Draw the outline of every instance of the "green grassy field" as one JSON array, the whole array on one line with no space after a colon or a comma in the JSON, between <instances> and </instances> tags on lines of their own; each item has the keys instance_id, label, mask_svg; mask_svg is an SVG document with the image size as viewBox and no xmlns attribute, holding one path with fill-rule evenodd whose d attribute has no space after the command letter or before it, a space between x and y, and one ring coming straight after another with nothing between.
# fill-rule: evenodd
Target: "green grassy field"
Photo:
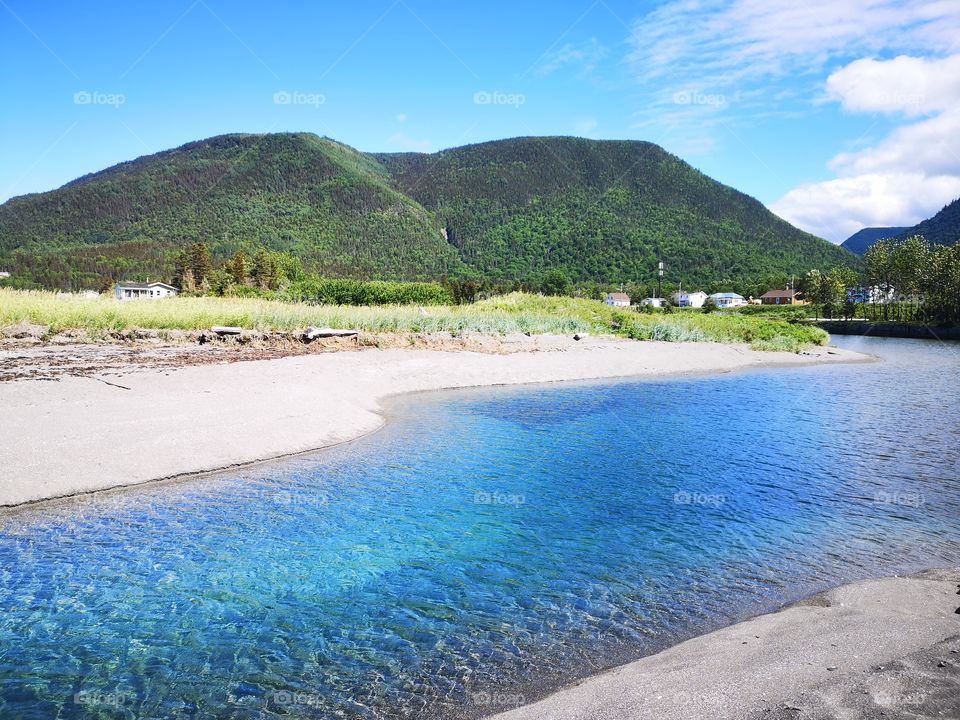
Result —
<instances>
[{"instance_id":1,"label":"green grassy field","mask_svg":"<svg viewBox=\"0 0 960 720\"><path fill-rule=\"evenodd\" d=\"M776 319L694 311L646 314L611 308L599 301L515 293L461 306L381 306L375 307L321 306L246 298L187 297L155 301L120 302L108 297L93 298L49 292L0 289L0 328L26 322L47 327L50 335L69 329L83 329L97 337L136 328L193 330L223 325L266 330L299 330L311 325L376 332L449 332L455 334L470 332L504 335L515 332L569 334L575 333L612 334L635 339L686 342L749 343L754 349L797 351L807 346L825 344L829 336L820 329Z\"/></svg>"}]
</instances>

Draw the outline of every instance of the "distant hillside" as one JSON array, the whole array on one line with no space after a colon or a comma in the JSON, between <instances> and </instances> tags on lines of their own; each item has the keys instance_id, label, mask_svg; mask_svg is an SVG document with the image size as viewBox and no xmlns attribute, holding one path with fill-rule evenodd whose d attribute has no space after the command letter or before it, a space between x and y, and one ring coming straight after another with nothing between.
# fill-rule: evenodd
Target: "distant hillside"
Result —
<instances>
[{"instance_id":1,"label":"distant hillside","mask_svg":"<svg viewBox=\"0 0 960 720\"><path fill-rule=\"evenodd\" d=\"M869 247L879 239L896 237L908 229L905 227L875 227L873 228L864 228L851 236L840 245L842 247L854 253L859 256L863 256Z\"/></svg>"},{"instance_id":2,"label":"distant hillside","mask_svg":"<svg viewBox=\"0 0 960 720\"><path fill-rule=\"evenodd\" d=\"M552 267L563 267L573 278L620 281L652 278L659 258L667 263L669 276L687 283L706 283L718 279L758 277L772 272L801 273L811 268L857 262L849 252L789 225L756 200L706 176L654 144L632 141L598 141L558 137L513 139L468 146L431 154L388 154L376 156L392 174L396 187L436 214L464 261L485 275L501 278L525 277Z\"/></svg>"},{"instance_id":3,"label":"distant hillside","mask_svg":"<svg viewBox=\"0 0 960 720\"><path fill-rule=\"evenodd\" d=\"M364 154L342 144L307 133L257 135L224 135L137 159L73 181L58 190L15 198L0 206L0 267L13 271L15 282L60 287L95 287L104 276L170 278L174 254L185 243L203 239L220 256L264 246L297 254L312 269L327 275L391 279L427 279L445 275L510 280L537 280L548 268L561 267L574 279L616 283L653 278L656 260L666 261L668 277L690 283L754 278L776 272L793 273L859 262L851 253L789 225L752 198L707 177L654 144L630 141L593 141L571 138L520 138L463 147L432 154Z\"/></svg>"},{"instance_id":4,"label":"distant hillside","mask_svg":"<svg viewBox=\"0 0 960 720\"><path fill-rule=\"evenodd\" d=\"M929 243L952 246L960 239L960 199L956 199L946 206L934 216L910 228L905 229L899 236L904 238L922 234Z\"/></svg>"}]
</instances>

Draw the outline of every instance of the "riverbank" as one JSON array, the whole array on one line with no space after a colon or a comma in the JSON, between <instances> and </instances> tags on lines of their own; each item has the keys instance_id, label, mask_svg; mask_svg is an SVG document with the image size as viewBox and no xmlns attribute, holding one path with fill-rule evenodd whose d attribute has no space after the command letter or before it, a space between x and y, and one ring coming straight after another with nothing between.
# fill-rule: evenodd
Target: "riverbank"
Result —
<instances>
[{"instance_id":1,"label":"riverbank","mask_svg":"<svg viewBox=\"0 0 960 720\"><path fill-rule=\"evenodd\" d=\"M881 717L960 718L960 567L844 585L775 612L690 640L669 649L586 680L535 703L495 716L497 720L687 720L698 717L737 720L796 720L838 718L862 719Z\"/></svg>"},{"instance_id":2,"label":"riverbank","mask_svg":"<svg viewBox=\"0 0 960 720\"><path fill-rule=\"evenodd\" d=\"M215 364L142 366L131 370L96 370L97 347L88 354L94 366L81 373L0 383L0 436L5 438L0 455L5 472L0 488L1 507L212 471L314 450L355 439L382 426L380 403L385 397L410 392L491 385L734 371L750 368L865 361L867 356L834 348L816 347L800 353L754 351L743 344L640 342L602 338L556 338L552 343L542 335L538 341L553 350L502 354L414 349L369 349L237 362L221 359ZM67 353L83 356L83 346L74 346Z\"/></svg>"},{"instance_id":3,"label":"riverbank","mask_svg":"<svg viewBox=\"0 0 960 720\"><path fill-rule=\"evenodd\" d=\"M859 335L879 337L888 337L913 339L960 340L960 327L940 327L911 323L883 322L874 322L859 320L818 320L815 325L832 334L845 335Z\"/></svg>"}]
</instances>

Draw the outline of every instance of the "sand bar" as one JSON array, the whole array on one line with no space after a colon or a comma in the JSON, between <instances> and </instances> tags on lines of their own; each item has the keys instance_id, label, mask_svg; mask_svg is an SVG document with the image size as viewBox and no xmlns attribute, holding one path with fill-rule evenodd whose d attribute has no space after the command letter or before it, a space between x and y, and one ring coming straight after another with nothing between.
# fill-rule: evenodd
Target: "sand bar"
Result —
<instances>
[{"instance_id":1,"label":"sand bar","mask_svg":"<svg viewBox=\"0 0 960 720\"><path fill-rule=\"evenodd\" d=\"M309 451L356 438L381 427L380 401L389 396L408 392L489 385L729 371L768 366L863 361L868 357L836 348L818 348L802 354L757 352L743 346L708 343L659 343L590 338L555 343L555 350L504 354L400 349L348 351L256 361L135 369L128 373L0 382L0 461L4 470L0 486L0 506L7 506L203 472Z\"/></svg>"},{"instance_id":2,"label":"sand bar","mask_svg":"<svg viewBox=\"0 0 960 720\"><path fill-rule=\"evenodd\" d=\"M914 575L859 582L834 589L776 613L764 615L685 642L664 651L591 678L550 695L545 700L494 716L499 720L689 720L700 717L721 720L802 720L900 718L960 718L960 595L960 569L944 569Z\"/></svg>"}]
</instances>

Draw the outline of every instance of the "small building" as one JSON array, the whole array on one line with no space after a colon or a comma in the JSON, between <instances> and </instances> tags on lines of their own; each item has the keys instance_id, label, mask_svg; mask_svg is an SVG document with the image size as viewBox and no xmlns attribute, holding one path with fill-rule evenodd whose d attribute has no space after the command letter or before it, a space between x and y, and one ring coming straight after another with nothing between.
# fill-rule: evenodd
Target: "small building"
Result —
<instances>
[{"instance_id":1,"label":"small building","mask_svg":"<svg viewBox=\"0 0 960 720\"><path fill-rule=\"evenodd\" d=\"M657 308L661 308L665 302L665 298L653 297L644 298L641 302L641 306L648 306Z\"/></svg>"},{"instance_id":2,"label":"small building","mask_svg":"<svg viewBox=\"0 0 960 720\"><path fill-rule=\"evenodd\" d=\"M855 304L880 304L892 301L895 296L895 290L891 287L886 293L877 285L872 287L855 287L847 289L846 294L848 301Z\"/></svg>"},{"instance_id":3,"label":"small building","mask_svg":"<svg viewBox=\"0 0 960 720\"><path fill-rule=\"evenodd\" d=\"M625 293L619 292L613 292L608 294L604 302L609 306L614 307L629 307L631 304L631 297Z\"/></svg>"},{"instance_id":4,"label":"small building","mask_svg":"<svg viewBox=\"0 0 960 720\"><path fill-rule=\"evenodd\" d=\"M142 299L149 300L154 300L176 296L178 292L177 288L167 284L159 282L148 282L144 283L136 282L121 282L116 285L115 292L116 299L121 301Z\"/></svg>"},{"instance_id":5,"label":"small building","mask_svg":"<svg viewBox=\"0 0 960 720\"><path fill-rule=\"evenodd\" d=\"M697 291L692 293L683 293L679 292L674 294L674 299L678 307L702 308L708 297L706 293L701 291Z\"/></svg>"},{"instance_id":6,"label":"small building","mask_svg":"<svg viewBox=\"0 0 960 720\"><path fill-rule=\"evenodd\" d=\"M768 305L789 305L798 304L797 295L795 290L789 288L782 290L769 290L760 297L761 304Z\"/></svg>"},{"instance_id":7,"label":"small building","mask_svg":"<svg viewBox=\"0 0 960 720\"><path fill-rule=\"evenodd\" d=\"M11 273L6 271L0 271L0 279L6 279L11 277Z\"/></svg>"},{"instance_id":8,"label":"small building","mask_svg":"<svg viewBox=\"0 0 960 720\"><path fill-rule=\"evenodd\" d=\"M744 306L748 304L746 299L742 296L738 294L730 292L724 293L715 293L709 296L714 302L717 308L722 309Z\"/></svg>"}]
</instances>

